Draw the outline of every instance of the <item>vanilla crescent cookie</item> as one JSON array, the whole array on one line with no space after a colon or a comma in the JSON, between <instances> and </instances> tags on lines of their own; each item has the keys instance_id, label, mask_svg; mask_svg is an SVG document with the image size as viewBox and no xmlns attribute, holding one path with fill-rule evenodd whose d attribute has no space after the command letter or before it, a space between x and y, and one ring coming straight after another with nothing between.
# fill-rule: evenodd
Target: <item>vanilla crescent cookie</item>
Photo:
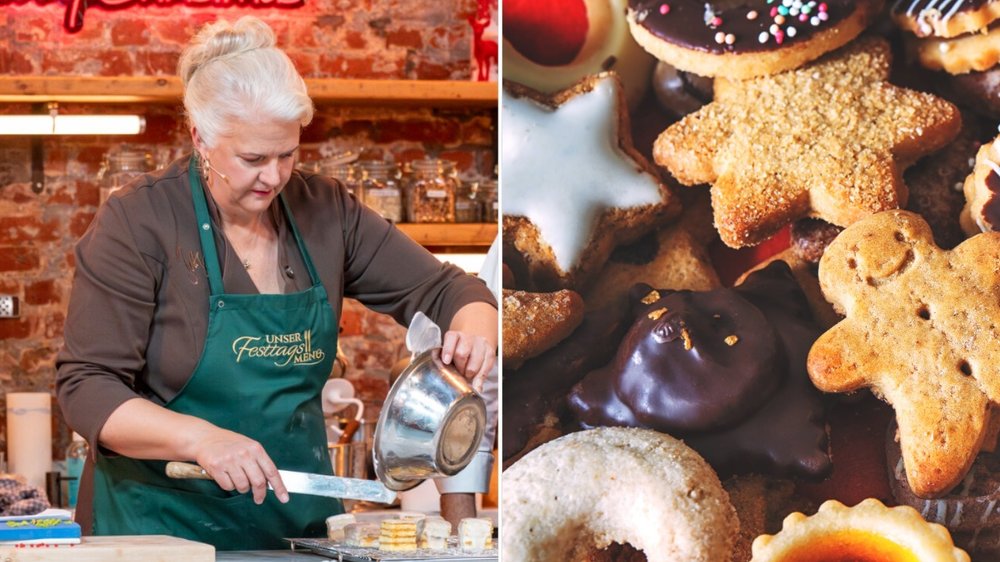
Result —
<instances>
[{"instance_id":1,"label":"vanilla crescent cookie","mask_svg":"<svg viewBox=\"0 0 1000 562\"><path fill-rule=\"evenodd\" d=\"M715 101L666 129L655 142L654 159L685 185L711 183L714 220L723 242L732 247L755 246L798 218L814 216L843 227L875 212L902 207L908 195L901 171L920 157L946 145L960 132L961 118L954 105L932 95L897 87L888 82L891 55L887 41L868 36L801 68L773 76L740 81L716 79Z\"/></svg>"},{"instance_id":2,"label":"vanilla crescent cookie","mask_svg":"<svg viewBox=\"0 0 1000 562\"><path fill-rule=\"evenodd\" d=\"M550 94L569 87L589 75L607 71L615 71L624 85L629 107L636 107L647 90L654 60L651 56L640 48L630 34L625 18L626 0L583 0L588 25L583 44L573 59L563 64L554 64L534 61L530 56L518 50L518 43L532 38L519 38L519 33L537 33L541 30L511 25L506 13L503 46L503 73L504 79L519 83L539 91Z\"/></svg>"},{"instance_id":3,"label":"vanilla crescent cookie","mask_svg":"<svg viewBox=\"0 0 1000 562\"><path fill-rule=\"evenodd\" d=\"M658 58L680 69L700 75L742 79L774 74L798 67L846 44L860 34L880 11L883 0L710 0L702 2L659 0L629 0L628 21L633 35L641 46Z\"/></svg>"},{"instance_id":4,"label":"vanilla crescent cookie","mask_svg":"<svg viewBox=\"0 0 1000 562\"><path fill-rule=\"evenodd\" d=\"M579 560L614 543L628 544L644 552L648 562L729 562L739 525L735 511L715 472L697 453L675 438L650 430L619 428L601 428L567 435L531 451L503 473L501 558L521 562L545 562L555 560Z\"/></svg>"},{"instance_id":5,"label":"vanilla crescent cookie","mask_svg":"<svg viewBox=\"0 0 1000 562\"><path fill-rule=\"evenodd\" d=\"M845 229L826 250L820 262L819 275L823 294L846 318L818 338L809 351L807 368L814 385L824 392L849 392L866 387L895 408L907 480L912 490L921 497L935 497L947 493L963 479L987 435L989 404L1000 400L1000 293L1000 233L982 233L967 240L948 252L934 245L930 227L918 214L896 210L876 214Z\"/></svg>"},{"instance_id":6,"label":"vanilla crescent cookie","mask_svg":"<svg viewBox=\"0 0 1000 562\"><path fill-rule=\"evenodd\" d=\"M797 512L786 516L780 532L774 535L762 535L754 541L752 562L783 562L805 560L859 560L941 562L969 562L969 555L954 545L948 531L943 526L925 521L916 510L908 506L888 508L877 499L867 498L854 507L848 507L835 500L829 500L823 503L816 514L809 516Z\"/></svg>"},{"instance_id":7,"label":"vanilla crescent cookie","mask_svg":"<svg viewBox=\"0 0 1000 562\"><path fill-rule=\"evenodd\" d=\"M550 97L506 81L502 101L502 167L504 171L503 240L524 254L534 286L544 289L585 287L594 271L602 265L616 245L632 241L681 210L678 198L660 180L657 171L633 147L620 84L612 72L589 77L572 88Z\"/></svg>"},{"instance_id":8,"label":"vanilla crescent cookie","mask_svg":"<svg viewBox=\"0 0 1000 562\"><path fill-rule=\"evenodd\" d=\"M912 32L919 37L952 37L981 30L1000 17L1000 0L895 0L890 11L893 20L902 28Z\"/></svg>"}]
</instances>

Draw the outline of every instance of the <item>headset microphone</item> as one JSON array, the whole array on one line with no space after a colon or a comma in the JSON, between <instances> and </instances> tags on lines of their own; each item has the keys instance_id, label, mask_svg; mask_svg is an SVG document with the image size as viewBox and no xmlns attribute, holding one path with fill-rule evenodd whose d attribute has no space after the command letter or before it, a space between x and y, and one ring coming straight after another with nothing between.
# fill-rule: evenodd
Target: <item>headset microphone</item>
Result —
<instances>
[{"instance_id":1,"label":"headset microphone","mask_svg":"<svg viewBox=\"0 0 1000 562\"><path fill-rule=\"evenodd\" d=\"M229 180L228 176L214 168L207 159L204 160L204 164L205 168L214 172L221 177L224 181L228 182Z\"/></svg>"}]
</instances>

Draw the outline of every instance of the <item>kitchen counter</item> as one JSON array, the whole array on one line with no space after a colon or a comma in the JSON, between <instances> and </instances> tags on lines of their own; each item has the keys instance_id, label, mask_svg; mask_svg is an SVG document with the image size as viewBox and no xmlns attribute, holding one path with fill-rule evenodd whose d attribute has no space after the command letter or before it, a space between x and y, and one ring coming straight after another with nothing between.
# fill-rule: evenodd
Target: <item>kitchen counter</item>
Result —
<instances>
[{"instance_id":1,"label":"kitchen counter","mask_svg":"<svg viewBox=\"0 0 1000 562\"><path fill-rule=\"evenodd\" d=\"M216 562L324 562L333 560L328 557L300 551L288 551L225 551L216 553Z\"/></svg>"}]
</instances>

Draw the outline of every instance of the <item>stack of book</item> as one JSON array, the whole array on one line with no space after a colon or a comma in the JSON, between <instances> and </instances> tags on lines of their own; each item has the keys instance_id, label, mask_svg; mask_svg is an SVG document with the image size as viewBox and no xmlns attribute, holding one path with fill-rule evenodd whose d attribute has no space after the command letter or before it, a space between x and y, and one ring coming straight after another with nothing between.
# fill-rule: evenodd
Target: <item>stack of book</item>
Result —
<instances>
[{"instance_id":1,"label":"stack of book","mask_svg":"<svg viewBox=\"0 0 1000 562\"><path fill-rule=\"evenodd\" d=\"M81 529L79 525L71 520L71 515L68 510L49 509L35 515L9 516L0 517L0 546L13 544L40 545L80 544L81 540Z\"/></svg>"}]
</instances>

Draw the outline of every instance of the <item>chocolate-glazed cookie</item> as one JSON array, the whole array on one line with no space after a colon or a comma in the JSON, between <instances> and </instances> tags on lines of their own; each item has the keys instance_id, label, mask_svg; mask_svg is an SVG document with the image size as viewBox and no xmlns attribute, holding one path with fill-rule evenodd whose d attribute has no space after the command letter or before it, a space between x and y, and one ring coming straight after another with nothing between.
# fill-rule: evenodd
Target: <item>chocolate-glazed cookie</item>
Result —
<instances>
[{"instance_id":1,"label":"chocolate-glazed cookie","mask_svg":"<svg viewBox=\"0 0 1000 562\"><path fill-rule=\"evenodd\" d=\"M665 0L628 0L628 20L633 36L639 44L657 58L682 70L705 76L721 76L740 79L772 74L797 67L845 44L856 36L870 23L881 7L882 0L711 0L704 2L672 2Z\"/></svg>"},{"instance_id":2,"label":"chocolate-glazed cookie","mask_svg":"<svg viewBox=\"0 0 1000 562\"><path fill-rule=\"evenodd\" d=\"M571 390L568 401L582 428L610 425L645 427L674 434L704 456L720 474L759 472L780 475L823 476L830 468L821 394L812 387L805 370L805 361L810 345L820 333L804 296L786 263L776 262L750 275L739 287L702 292L682 291L646 291L634 315L635 320L610 364L589 374Z\"/></svg>"}]
</instances>

